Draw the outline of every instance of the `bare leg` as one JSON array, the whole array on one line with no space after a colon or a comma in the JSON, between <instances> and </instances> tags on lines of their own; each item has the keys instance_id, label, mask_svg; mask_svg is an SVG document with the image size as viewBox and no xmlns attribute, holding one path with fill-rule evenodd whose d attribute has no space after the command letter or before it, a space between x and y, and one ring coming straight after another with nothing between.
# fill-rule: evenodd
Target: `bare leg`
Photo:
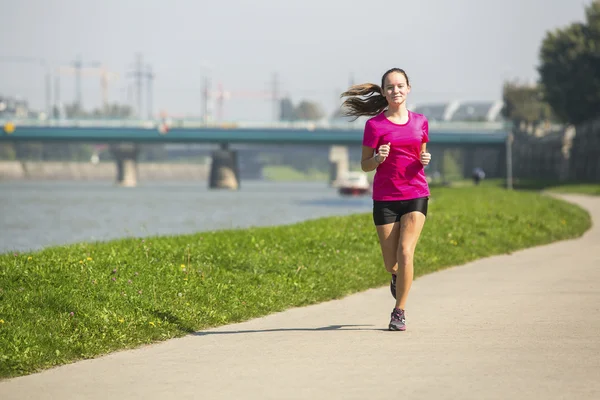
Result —
<instances>
[{"instance_id":1,"label":"bare leg","mask_svg":"<svg viewBox=\"0 0 600 400\"><path fill-rule=\"evenodd\" d=\"M399 238L396 257L397 261L396 302L396 308L405 309L408 296L413 280L414 272L414 266L413 262L415 249L425 222L426 217L423 213L416 211L402 216L400 221Z\"/></svg>"},{"instance_id":2,"label":"bare leg","mask_svg":"<svg viewBox=\"0 0 600 400\"><path fill-rule=\"evenodd\" d=\"M393 223L382 225L376 225L376 229L378 234L384 263L386 270L392 274L396 274L398 269L397 259L400 230L400 222Z\"/></svg>"}]
</instances>

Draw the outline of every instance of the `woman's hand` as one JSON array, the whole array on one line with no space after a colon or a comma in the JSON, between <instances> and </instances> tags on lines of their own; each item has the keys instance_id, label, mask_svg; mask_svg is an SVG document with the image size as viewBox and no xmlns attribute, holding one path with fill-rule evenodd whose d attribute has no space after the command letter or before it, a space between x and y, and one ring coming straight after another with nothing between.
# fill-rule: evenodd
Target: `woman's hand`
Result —
<instances>
[{"instance_id":1,"label":"woman's hand","mask_svg":"<svg viewBox=\"0 0 600 400\"><path fill-rule=\"evenodd\" d=\"M427 152L421 152L420 156L420 160L423 166L427 166L431 160L431 154Z\"/></svg>"},{"instance_id":2,"label":"woman's hand","mask_svg":"<svg viewBox=\"0 0 600 400\"><path fill-rule=\"evenodd\" d=\"M389 155L391 142L387 144L379 146L377 153L375 156L377 162L380 164L385 161L385 160Z\"/></svg>"}]
</instances>

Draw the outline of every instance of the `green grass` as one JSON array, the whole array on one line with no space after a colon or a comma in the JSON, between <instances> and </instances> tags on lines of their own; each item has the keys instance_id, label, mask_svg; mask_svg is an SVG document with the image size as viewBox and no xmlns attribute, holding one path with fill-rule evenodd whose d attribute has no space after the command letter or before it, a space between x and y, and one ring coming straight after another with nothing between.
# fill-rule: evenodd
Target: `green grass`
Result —
<instances>
[{"instance_id":1,"label":"green grass","mask_svg":"<svg viewBox=\"0 0 600 400\"><path fill-rule=\"evenodd\" d=\"M513 185L514 190L527 191L544 191L556 193L594 195L600 195L600 183L564 182L524 179L515 179ZM481 182L480 187L505 187L507 182L503 179L486 179ZM474 187L473 181L469 179L453 180L444 186L460 187ZM439 187L445 184L435 183L430 184L430 187Z\"/></svg>"},{"instance_id":2,"label":"green grass","mask_svg":"<svg viewBox=\"0 0 600 400\"><path fill-rule=\"evenodd\" d=\"M600 195L600 183L598 184L575 184L563 185L551 186L546 189L551 192L570 194Z\"/></svg>"},{"instance_id":3,"label":"green grass","mask_svg":"<svg viewBox=\"0 0 600 400\"><path fill-rule=\"evenodd\" d=\"M290 308L342 297L368 288L386 285L389 278L383 267L375 229L369 213L350 216L325 218L286 226L212 232L178 236L123 240L49 248L40 252L0 255L0 378L27 374L46 368L188 334L201 329L241 321ZM581 208L531 192L506 191L496 187L442 188L433 190L428 219L415 256L416 276L490 255L511 252L521 248L579 236L590 227L589 215Z\"/></svg>"},{"instance_id":4,"label":"green grass","mask_svg":"<svg viewBox=\"0 0 600 400\"><path fill-rule=\"evenodd\" d=\"M600 183L582 182L561 182L550 180L515 179L513 187L518 190L547 191L557 193L583 194L592 195L600 195Z\"/></svg>"}]
</instances>

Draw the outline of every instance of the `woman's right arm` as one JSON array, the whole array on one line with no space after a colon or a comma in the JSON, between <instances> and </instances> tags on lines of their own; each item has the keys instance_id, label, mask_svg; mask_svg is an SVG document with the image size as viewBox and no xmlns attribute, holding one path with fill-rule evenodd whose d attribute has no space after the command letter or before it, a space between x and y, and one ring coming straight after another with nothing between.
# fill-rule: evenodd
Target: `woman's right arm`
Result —
<instances>
[{"instance_id":1,"label":"woman's right arm","mask_svg":"<svg viewBox=\"0 0 600 400\"><path fill-rule=\"evenodd\" d=\"M374 171L381 162L381 157L375 154L375 149L366 146L362 146L361 169L365 172Z\"/></svg>"}]
</instances>

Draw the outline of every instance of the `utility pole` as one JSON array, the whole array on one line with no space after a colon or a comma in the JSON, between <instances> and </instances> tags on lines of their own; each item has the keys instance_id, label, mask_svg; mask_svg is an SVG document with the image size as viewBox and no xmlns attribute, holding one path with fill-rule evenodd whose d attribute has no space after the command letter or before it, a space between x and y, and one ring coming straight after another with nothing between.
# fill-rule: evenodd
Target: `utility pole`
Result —
<instances>
[{"instance_id":1,"label":"utility pole","mask_svg":"<svg viewBox=\"0 0 600 400\"><path fill-rule=\"evenodd\" d=\"M203 103L203 108L202 117L205 125L207 125L210 118L209 112L210 112L209 108L210 96L210 81L208 76L204 76L203 79L202 97Z\"/></svg>"},{"instance_id":2,"label":"utility pole","mask_svg":"<svg viewBox=\"0 0 600 400\"><path fill-rule=\"evenodd\" d=\"M225 93L223 89L222 83L218 83L217 88L217 116L219 123L223 122L223 117L224 113L223 113Z\"/></svg>"},{"instance_id":3,"label":"utility pole","mask_svg":"<svg viewBox=\"0 0 600 400\"><path fill-rule=\"evenodd\" d=\"M138 116L141 120L142 112L142 96L143 82L142 59L142 55L137 53L136 59L137 57L136 72L135 70L136 78L137 92L138 112Z\"/></svg>"},{"instance_id":4,"label":"utility pole","mask_svg":"<svg viewBox=\"0 0 600 400\"><path fill-rule=\"evenodd\" d=\"M153 119L153 81L155 76L152 71L152 67L149 65L147 65L147 70L146 74L147 82L147 103L148 115L148 119Z\"/></svg>"},{"instance_id":5,"label":"utility pole","mask_svg":"<svg viewBox=\"0 0 600 400\"><path fill-rule=\"evenodd\" d=\"M506 176L507 174L506 185L507 189L512 190L513 188L513 171L512 150L512 146L514 139L514 135L510 131L506 139Z\"/></svg>"},{"instance_id":6,"label":"utility pole","mask_svg":"<svg viewBox=\"0 0 600 400\"><path fill-rule=\"evenodd\" d=\"M73 61L71 65L75 73L75 104L78 110L83 111L82 94L81 77L82 79L82 70L84 66L89 67L97 67L101 65L99 62L92 62L88 64L83 63L81 55L78 55L75 61Z\"/></svg>"},{"instance_id":7,"label":"utility pole","mask_svg":"<svg viewBox=\"0 0 600 400\"><path fill-rule=\"evenodd\" d=\"M279 84L278 77L277 73L273 73L272 87L271 89L272 93L273 107L273 119L276 123L279 119L280 104L279 103Z\"/></svg>"},{"instance_id":8,"label":"utility pole","mask_svg":"<svg viewBox=\"0 0 600 400\"><path fill-rule=\"evenodd\" d=\"M78 110L82 110L83 106L82 105L82 99L81 76L81 70L82 66L81 55L78 55L76 60L72 62L72 65L75 70L75 103Z\"/></svg>"},{"instance_id":9,"label":"utility pole","mask_svg":"<svg viewBox=\"0 0 600 400\"><path fill-rule=\"evenodd\" d=\"M142 95L144 82L147 78L147 96L148 117L152 119L152 106L153 108L152 99L152 82L154 78L154 73L153 75L150 65L146 66L146 71L144 68L142 55L139 52L136 56L135 71L127 74L135 79L135 83L137 96L137 114L138 118L142 119L142 108L143 104Z\"/></svg>"},{"instance_id":10,"label":"utility pole","mask_svg":"<svg viewBox=\"0 0 600 400\"><path fill-rule=\"evenodd\" d=\"M50 73L47 71L45 75L45 106L48 117L51 117L51 101L52 103L51 94L52 86L51 77Z\"/></svg>"},{"instance_id":11,"label":"utility pole","mask_svg":"<svg viewBox=\"0 0 600 400\"><path fill-rule=\"evenodd\" d=\"M59 117L61 113L61 109L62 109L60 102L60 74L57 73L55 77L54 78L54 105L55 117Z\"/></svg>"},{"instance_id":12,"label":"utility pole","mask_svg":"<svg viewBox=\"0 0 600 400\"><path fill-rule=\"evenodd\" d=\"M132 111L135 107L134 96L133 92L133 88L132 84L128 84L127 87L127 103L132 109Z\"/></svg>"},{"instance_id":13,"label":"utility pole","mask_svg":"<svg viewBox=\"0 0 600 400\"><path fill-rule=\"evenodd\" d=\"M211 98L211 82L210 77L212 69L213 68L211 64L205 61L200 63L201 85L201 94L202 102L201 106L202 112L202 120L205 126L211 119L211 104L210 106Z\"/></svg>"},{"instance_id":14,"label":"utility pole","mask_svg":"<svg viewBox=\"0 0 600 400\"><path fill-rule=\"evenodd\" d=\"M134 78L135 82L136 92L137 108L136 113L138 118L141 119L142 117L142 94L144 73L142 63L142 56L140 53L136 53L136 59L135 68L134 72L129 73L128 75Z\"/></svg>"}]
</instances>

